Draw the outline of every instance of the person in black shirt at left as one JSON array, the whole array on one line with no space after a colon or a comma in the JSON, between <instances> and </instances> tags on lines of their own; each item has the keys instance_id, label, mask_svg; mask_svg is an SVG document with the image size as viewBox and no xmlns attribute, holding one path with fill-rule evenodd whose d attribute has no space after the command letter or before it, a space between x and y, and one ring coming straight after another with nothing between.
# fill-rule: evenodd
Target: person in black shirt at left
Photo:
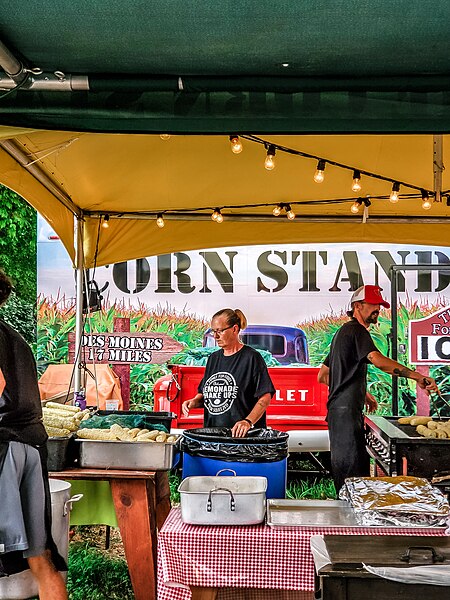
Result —
<instances>
[{"instance_id":1,"label":"person in black shirt at left","mask_svg":"<svg viewBox=\"0 0 450 600\"><path fill-rule=\"evenodd\" d=\"M24 339L0 318L0 577L19 573L29 568L37 580L40 600L67 600L67 590L60 570L67 571L67 565L58 552L51 535L51 502L46 462L47 458L46 447L47 435L42 422L42 413L35 362L31 349ZM6 302L12 290L11 280L0 270L0 306Z\"/></svg>"},{"instance_id":2,"label":"person in black shirt at left","mask_svg":"<svg viewBox=\"0 0 450 600\"><path fill-rule=\"evenodd\" d=\"M239 332L247 326L247 321L242 311L227 308L219 311L212 317L211 330L217 341L220 350L211 354L207 362L204 376L198 387L198 394L193 398L182 403L183 414L187 416L192 408L204 407L204 427L231 427L232 437L244 437L252 427L266 427L266 411L275 392L267 367L260 353L248 346L243 344L239 338Z\"/></svg>"}]
</instances>

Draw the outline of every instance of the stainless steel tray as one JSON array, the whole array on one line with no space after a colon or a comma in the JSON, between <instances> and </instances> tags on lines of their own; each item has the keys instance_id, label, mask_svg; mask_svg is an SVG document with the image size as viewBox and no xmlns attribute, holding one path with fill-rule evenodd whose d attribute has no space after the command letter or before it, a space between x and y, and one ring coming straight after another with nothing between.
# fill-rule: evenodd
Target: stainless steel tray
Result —
<instances>
[{"instance_id":1,"label":"stainless steel tray","mask_svg":"<svg viewBox=\"0 0 450 600\"><path fill-rule=\"evenodd\" d=\"M310 528L337 527L349 528L354 527L360 527L357 523L352 509L345 501L323 500L291 500L276 499L267 501L267 524L274 527L302 526Z\"/></svg>"},{"instance_id":2,"label":"stainless steel tray","mask_svg":"<svg viewBox=\"0 0 450 600\"><path fill-rule=\"evenodd\" d=\"M391 529L396 526L390 525L375 525L370 527L360 525L356 520L354 512L350 505L346 501L330 500L295 500L271 499L267 501L267 524L273 527L294 527L321 528L329 527L338 528L359 528L364 527L376 529ZM421 529L442 531L442 527L414 527L414 530Z\"/></svg>"},{"instance_id":3,"label":"stainless steel tray","mask_svg":"<svg viewBox=\"0 0 450 600\"><path fill-rule=\"evenodd\" d=\"M169 470L173 467L176 451L175 443L159 442L137 442L94 440L76 439L75 441L80 444L79 467L92 468L143 470L151 470L156 471Z\"/></svg>"}]
</instances>

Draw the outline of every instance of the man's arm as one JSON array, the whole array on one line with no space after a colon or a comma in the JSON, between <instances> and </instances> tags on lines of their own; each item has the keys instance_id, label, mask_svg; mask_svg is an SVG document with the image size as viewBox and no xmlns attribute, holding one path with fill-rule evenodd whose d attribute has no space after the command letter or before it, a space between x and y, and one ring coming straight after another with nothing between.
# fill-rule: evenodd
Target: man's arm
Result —
<instances>
[{"instance_id":1,"label":"man's arm","mask_svg":"<svg viewBox=\"0 0 450 600\"><path fill-rule=\"evenodd\" d=\"M439 393L439 389L434 379L430 377L424 377L421 373L414 371L403 365L385 356L378 351L373 351L368 354L367 358L371 364L383 371L392 375L412 379L416 381L420 388L425 389L428 393L433 392Z\"/></svg>"},{"instance_id":2,"label":"man's arm","mask_svg":"<svg viewBox=\"0 0 450 600\"><path fill-rule=\"evenodd\" d=\"M319 383L322 383L328 386L329 384L329 369L326 365L322 364L319 371L317 379Z\"/></svg>"}]
</instances>

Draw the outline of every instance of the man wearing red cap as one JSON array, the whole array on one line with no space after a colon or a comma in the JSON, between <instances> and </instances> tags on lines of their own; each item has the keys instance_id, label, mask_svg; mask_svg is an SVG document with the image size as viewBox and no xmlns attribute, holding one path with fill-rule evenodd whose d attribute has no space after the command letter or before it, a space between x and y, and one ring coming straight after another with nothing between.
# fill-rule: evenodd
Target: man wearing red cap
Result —
<instances>
[{"instance_id":1,"label":"man wearing red cap","mask_svg":"<svg viewBox=\"0 0 450 600\"><path fill-rule=\"evenodd\" d=\"M381 370L392 375L414 379L420 387L429 393L439 391L434 379L422 375L385 356L378 351L368 331L371 324L376 324L381 306L389 309L390 304L383 299L380 288L374 285L365 285L357 289L353 294L351 300L351 309L347 314L352 318L336 332L331 343L330 351L319 371L318 381L329 386L327 422L329 429L332 474L337 493L347 477L370 475L369 460L365 445L363 411L365 405L370 413L377 409L377 401L367 390L367 364L372 364Z\"/></svg>"}]
</instances>

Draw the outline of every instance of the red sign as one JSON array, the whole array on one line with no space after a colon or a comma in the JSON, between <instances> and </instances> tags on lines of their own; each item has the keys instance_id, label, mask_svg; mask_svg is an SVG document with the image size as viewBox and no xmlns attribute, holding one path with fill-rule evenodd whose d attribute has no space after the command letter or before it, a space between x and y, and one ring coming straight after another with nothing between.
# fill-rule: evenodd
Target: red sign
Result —
<instances>
[{"instance_id":1,"label":"red sign","mask_svg":"<svg viewBox=\"0 0 450 600\"><path fill-rule=\"evenodd\" d=\"M159 333L142 333L114 332L112 333L89 333L82 336L81 358L83 362L90 363L123 364L162 364L184 348L181 344L167 335ZM75 353L74 334L69 334L69 361L74 362Z\"/></svg>"},{"instance_id":2,"label":"red sign","mask_svg":"<svg viewBox=\"0 0 450 600\"><path fill-rule=\"evenodd\" d=\"M421 364L426 365L450 363L450 307L447 307L425 318L417 320L411 320L409 323L409 362L412 364Z\"/></svg>"}]
</instances>

